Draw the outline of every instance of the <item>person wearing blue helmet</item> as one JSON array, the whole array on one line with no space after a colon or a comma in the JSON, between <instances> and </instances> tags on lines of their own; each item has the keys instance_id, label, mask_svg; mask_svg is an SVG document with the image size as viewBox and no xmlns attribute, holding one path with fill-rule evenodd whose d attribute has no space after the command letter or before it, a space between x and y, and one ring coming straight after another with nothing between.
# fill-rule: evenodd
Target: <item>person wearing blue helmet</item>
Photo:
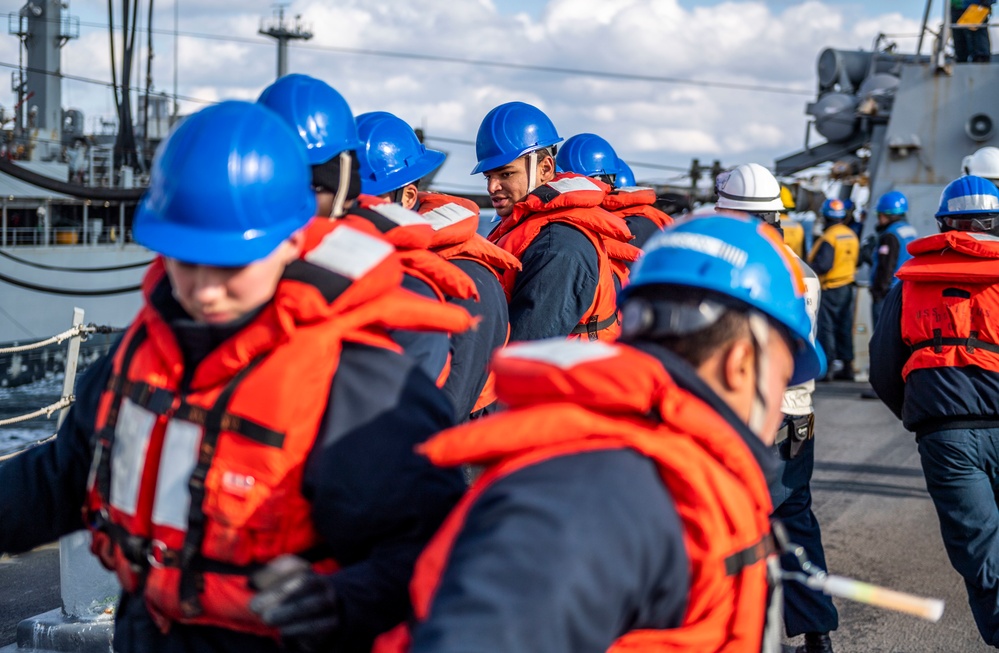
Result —
<instances>
[{"instance_id":1,"label":"person wearing blue helmet","mask_svg":"<svg viewBox=\"0 0 999 653\"><path fill-rule=\"evenodd\" d=\"M509 410L436 436L423 450L441 465L483 464L484 471L419 561L412 584L416 617L408 649L401 633L375 652L443 653L476 650L489 641L491 650L556 653L616 650L773 650L780 642L775 609L768 610L772 548L758 546L771 536L766 478L773 465L768 448L781 421L781 396L788 382L798 383L822 373L823 357L812 341L800 270L775 231L749 217L711 216L678 223L652 239L621 296L622 338L618 343L589 343L556 339L511 345L494 358L498 393Z\"/></svg>"},{"instance_id":2,"label":"person wearing blue helmet","mask_svg":"<svg viewBox=\"0 0 999 653\"><path fill-rule=\"evenodd\" d=\"M538 108L522 102L509 102L492 109L481 122L476 139L477 164L471 173L484 175L491 202L501 220L488 238L520 260L523 270L504 274L503 283L509 302L511 341L533 340L557 336L594 341L613 339L620 331L615 304L616 292L627 281L627 262L637 259L641 251L627 243L633 238L624 221L599 206L612 187L600 181L569 172L556 173L555 146L563 140L550 119Z\"/></svg>"},{"instance_id":3,"label":"person wearing blue helmet","mask_svg":"<svg viewBox=\"0 0 999 653\"><path fill-rule=\"evenodd\" d=\"M882 305L890 289L899 282L894 273L911 257L906 247L919 236L916 230L907 222L908 202L904 194L899 191L889 191L880 197L876 205L877 221L876 231L877 241L871 257L870 288L872 304L872 324L876 325L879 318Z\"/></svg>"},{"instance_id":4,"label":"person wearing blue helmet","mask_svg":"<svg viewBox=\"0 0 999 653\"><path fill-rule=\"evenodd\" d=\"M999 191L993 183L981 177L963 176L944 187L936 217L941 233L922 237L909 244L910 259L896 272L900 282L889 290L871 340L871 384L880 398L915 436L927 487L937 511L940 530L951 564L964 580L973 616L985 644L999 648L999 506L995 489L999 484L999 467L995 458L999 447L999 340L995 319L999 306Z\"/></svg>"},{"instance_id":5,"label":"person wearing blue helmet","mask_svg":"<svg viewBox=\"0 0 999 653\"><path fill-rule=\"evenodd\" d=\"M853 230L844 224L848 214L845 201L833 198L825 200L820 211L825 224L821 238L814 243L808 258L808 263L819 276L822 287L822 300L819 311L818 330L819 339L830 361L837 359L842 362L842 368L834 373L830 372L826 380L854 380L853 360L854 356L852 331L855 297L854 286L859 257L859 240Z\"/></svg>"},{"instance_id":6,"label":"person wearing blue helmet","mask_svg":"<svg viewBox=\"0 0 999 653\"><path fill-rule=\"evenodd\" d=\"M623 218L633 236L631 245L642 248L650 237L672 222L672 218L655 207L657 198L654 189L634 187L633 174L630 183L625 183L630 170L625 171L626 165L620 160L612 146L604 139L594 134L585 133L569 137L559 150L556 161L562 170L598 179L614 187L603 200L601 207Z\"/></svg>"},{"instance_id":7,"label":"person wearing blue helmet","mask_svg":"<svg viewBox=\"0 0 999 653\"><path fill-rule=\"evenodd\" d=\"M397 116L381 111L359 115L356 119L362 146L359 152L362 192L416 211L434 228L429 249L467 275L477 291L477 297L446 296L447 301L463 307L480 320L476 329L454 334L450 338L451 361L441 387L454 406L458 422L480 416L495 407L488 366L493 351L506 344L509 331L508 307L499 276L505 271L519 269L520 265L515 258L477 233L479 216L479 207L467 199L418 190L418 181L442 165L445 153L427 149L410 126Z\"/></svg>"},{"instance_id":8,"label":"person wearing blue helmet","mask_svg":"<svg viewBox=\"0 0 999 653\"><path fill-rule=\"evenodd\" d=\"M773 507L773 517L780 520L792 540L802 548L811 563L819 569L827 569L820 525L812 509L812 492L810 484L814 469L815 451L814 381L810 379L803 383L789 386L782 397L783 420L771 451L777 465L777 474L769 486ZM717 209L743 212L770 225L784 237L783 224L780 217L790 194L765 167L755 163L739 164L716 179ZM791 638L804 636L804 645L797 649L798 653L832 653L830 633L839 627L838 613L831 597L796 583L785 587L784 614L785 634ZM811 323L811 338L816 339L818 310L821 303L821 284L815 272L787 245L789 255L794 257L802 272L805 289L806 306ZM783 560L785 567L793 571L798 563L791 555Z\"/></svg>"},{"instance_id":9,"label":"person wearing blue helmet","mask_svg":"<svg viewBox=\"0 0 999 653\"><path fill-rule=\"evenodd\" d=\"M402 269L388 244L342 223L313 246L307 245L315 211L308 163L297 136L272 112L259 104L229 101L196 112L177 127L156 152L149 189L137 209L133 227L136 240L158 254L144 280L144 306L109 354L88 368L77 386L77 400L54 440L0 465L0 552L22 552L79 529L90 529L94 554L116 575L123 589L115 614L114 649L125 653L200 651L268 653L323 650L368 651L375 636L406 617L406 587L416 556L464 489L461 474L432 467L413 448L452 421L447 400L390 341L385 328L399 324L395 309L404 308L407 327L466 329L471 319L458 308L438 307L401 290Z\"/></svg>"},{"instance_id":10,"label":"person wearing blue helmet","mask_svg":"<svg viewBox=\"0 0 999 653\"><path fill-rule=\"evenodd\" d=\"M336 219L359 220L369 223L395 245L413 240L406 232L409 225L422 223L419 217L399 207L389 205L376 206L377 202L361 202L362 182L360 170L361 157L358 152L362 147L355 119L345 99L333 88L321 80L303 74L291 74L280 78L265 89L256 101L277 113L299 136L305 147L312 174L311 185L316 197L318 216ZM433 380L446 376L449 356L448 338L444 333L404 331L393 332L393 337ZM405 288L429 299L440 299L439 289L434 287L435 270L413 270L404 277Z\"/></svg>"}]
</instances>

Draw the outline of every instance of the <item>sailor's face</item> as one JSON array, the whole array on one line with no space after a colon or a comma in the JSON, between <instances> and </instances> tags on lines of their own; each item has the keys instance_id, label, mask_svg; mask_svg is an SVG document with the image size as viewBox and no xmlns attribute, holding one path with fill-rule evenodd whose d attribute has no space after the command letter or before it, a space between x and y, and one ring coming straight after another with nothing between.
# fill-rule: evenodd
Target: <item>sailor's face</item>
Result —
<instances>
[{"instance_id":1,"label":"sailor's face","mask_svg":"<svg viewBox=\"0 0 999 653\"><path fill-rule=\"evenodd\" d=\"M511 214L515 204L527 196L529 188L529 181L526 157L521 157L504 166L483 173L492 205L499 216L505 217Z\"/></svg>"},{"instance_id":2,"label":"sailor's face","mask_svg":"<svg viewBox=\"0 0 999 653\"><path fill-rule=\"evenodd\" d=\"M285 241L273 252L265 258L241 267L219 267L187 263L171 258L166 258L166 271L171 283L174 296L191 318L200 323L222 324L236 320L250 313L266 303L274 296L277 286L286 266L297 257L298 250L290 241Z\"/></svg>"}]
</instances>

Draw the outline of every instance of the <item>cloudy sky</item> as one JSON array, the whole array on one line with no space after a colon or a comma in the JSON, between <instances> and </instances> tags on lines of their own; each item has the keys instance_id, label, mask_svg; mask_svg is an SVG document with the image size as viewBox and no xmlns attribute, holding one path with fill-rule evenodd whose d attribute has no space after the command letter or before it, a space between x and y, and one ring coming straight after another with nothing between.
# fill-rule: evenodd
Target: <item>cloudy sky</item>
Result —
<instances>
[{"instance_id":1,"label":"cloudy sky","mask_svg":"<svg viewBox=\"0 0 999 653\"><path fill-rule=\"evenodd\" d=\"M893 35L901 52L914 52L924 4L911 0L824 1L600 0L294 0L285 11L290 18L300 14L316 36L290 47L290 71L320 76L340 91L356 113L385 109L426 130L429 145L450 152L437 181L451 190L481 190L480 178L467 175L474 164L474 148L456 141L473 141L481 117L496 104L516 99L543 107L564 137L588 130L605 136L634 168L639 180L667 181L681 173L637 165L645 162L686 168L695 156L705 163L719 158L725 166L753 160L770 166L775 158L801 148L805 127L805 104L814 98L816 57L823 48L870 48L879 33ZM253 99L275 78L275 42L256 34L262 17L272 16L274 4L266 0L154 0L154 89L172 92L174 72L174 2L179 2L178 90L183 114L208 102L231 98ZM80 38L64 46L63 73L106 83L110 77L106 2L71 0L68 13L80 17ZM63 86L63 106L83 109L89 129L115 113L111 90L99 84L66 80ZM5 73L18 63L18 40L0 36L0 65ZM523 65L650 77L646 80L524 69ZM9 110L15 100L6 81L0 85L0 103ZM933 2L931 25L939 21L943 2ZM7 12L17 12L22 0L6 0ZM142 30L149 0L142 0ZM114 0L118 25L121 0Z\"/></svg>"}]
</instances>

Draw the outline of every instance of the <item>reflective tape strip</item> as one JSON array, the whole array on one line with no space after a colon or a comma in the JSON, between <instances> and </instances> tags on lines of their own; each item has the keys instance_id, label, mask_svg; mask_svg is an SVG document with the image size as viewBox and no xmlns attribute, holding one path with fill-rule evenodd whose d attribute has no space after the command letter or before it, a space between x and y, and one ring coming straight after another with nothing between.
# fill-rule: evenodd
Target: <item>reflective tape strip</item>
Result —
<instances>
[{"instance_id":1,"label":"reflective tape strip","mask_svg":"<svg viewBox=\"0 0 999 653\"><path fill-rule=\"evenodd\" d=\"M744 268L748 260L748 252L714 237L701 234L685 233L678 233L666 231L659 234L647 246L647 251L662 248L682 249L694 251L726 261L734 267L739 268Z\"/></svg>"},{"instance_id":2,"label":"reflective tape strip","mask_svg":"<svg viewBox=\"0 0 999 653\"><path fill-rule=\"evenodd\" d=\"M584 177L569 177L562 179L548 182L547 185L560 193L565 193L575 191L602 191L601 187L596 184L588 178Z\"/></svg>"},{"instance_id":3,"label":"reflective tape strip","mask_svg":"<svg viewBox=\"0 0 999 653\"><path fill-rule=\"evenodd\" d=\"M189 483L198 458L198 452L202 436L202 429L195 424L173 418L167 425L158 476L152 518L153 523L183 530L187 528L191 500Z\"/></svg>"},{"instance_id":4,"label":"reflective tape strip","mask_svg":"<svg viewBox=\"0 0 999 653\"><path fill-rule=\"evenodd\" d=\"M510 346L500 351L498 355L503 358L512 359L534 360L550 364L563 369L569 369L582 363L613 357L618 354L618 348L613 345L598 341L567 341L561 338L550 339Z\"/></svg>"},{"instance_id":5,"label":"reflective tape strip","mask_svg":"<svg viewBox=\"0 0 999 653\"><path fill-rule=\"evenodd\" d=\"M425 224L426 220L419 214L414 211L405 208L400 205L392 203L386 203L384 204L378 204L370 207L370 210L376 212L398 225L405 226L416 224Z\"/></svg>"},{"instance_id":6,"label":"reflective tape strip","mask_svg":"<svg viewBox=\"0 0 999 653\"><path fill-rule=\"evenodd\" d=\"M124 399L119 411L111 457L111 484L109 501L111 505L129 515L135 515L142 471L145 462L152 430L156 421L156 415L152 412L140 407L129 399Z\"/></svg>"},{"instance_id":7,"label":"reflective tape strip","mask_svg":"<svg viewBox=\"0 0 999 653\"><path fill-rule=\"evenodd\" d=\"M949 212L978 211L989 211L999 209L999 197L986 194L978 194L976 195L965 195L952 198L947 201L947 208Z\"/></svg>"},{"instance_id":8,"label":"reflective tape strip","mask_svg":"<svg viewBox=\"0 0 999 653\"><path fill-rule=\"evenodd\" d=\"M423 218L437 231L443 228L476 216L476 213L463 206L456 203L450 203L423 214Z\"/></svg>"},{"instance_id":9,"label":"reflective tape strip","mask_svg":"<svg viewBox=\"0 0 999 653\"><path fill-rule=\"evenodd\" d=\"M999 237L990 234L978 232L967 232L967 235L977 240L982 241L993 241L991 242L999 241Z\"/></svg>"},{"instance_id":10,"label":"reflective tape strip","mask_svg":"<svg viewBox=\"0 0 999 653\"><path fill-rule=\"evenodd\" d=\"M340 227L326 236L318 246L305 255L306 261L320 266L351 279L358 279L375 267L393 253L394 249L391 244L348 227Z\"/></svg>"}]
</instances>

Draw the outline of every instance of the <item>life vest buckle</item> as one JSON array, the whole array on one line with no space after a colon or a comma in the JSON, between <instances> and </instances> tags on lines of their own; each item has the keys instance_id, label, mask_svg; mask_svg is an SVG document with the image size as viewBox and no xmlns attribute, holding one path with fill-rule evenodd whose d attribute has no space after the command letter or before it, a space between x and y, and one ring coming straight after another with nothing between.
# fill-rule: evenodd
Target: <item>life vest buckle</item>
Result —
<instances>
[{"instance_id":1,"label":"life vest buckle","mask_svg":"<svg viewBox=\"0 0 999 653\"><path fill-rule=\"evenodd\" d=\"M179 556L177 551L169 549L165 543L159 540L154 540L150 542L147 553L147 560L150 566L161 569L169 567L175 567L179 566Z\"/></svg>"}]
</instances>

